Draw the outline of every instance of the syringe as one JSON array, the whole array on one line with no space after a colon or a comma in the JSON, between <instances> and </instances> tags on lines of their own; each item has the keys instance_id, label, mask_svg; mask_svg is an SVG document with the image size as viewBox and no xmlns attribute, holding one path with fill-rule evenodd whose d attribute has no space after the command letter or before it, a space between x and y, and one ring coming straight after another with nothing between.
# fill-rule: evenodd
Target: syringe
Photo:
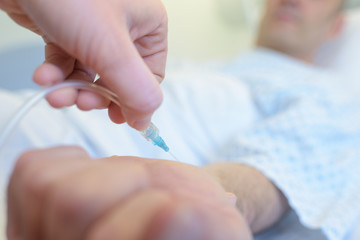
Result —
<instances>
[{"instance_id":1,"label":"syringe","mask_svg":"<svg viewBox=\"0 0 360 240\"><path fill-rule=\"evenodd\" d=\"M146 140L150 141L155 145L161 148L166 152L169 152L169 148L166 144L164 140L159 136L159 131L157 127L152 123L150 123L149 127L145 130L141 132L140 132L142 136L144 136Z\"/></svg>"}]
</instances>

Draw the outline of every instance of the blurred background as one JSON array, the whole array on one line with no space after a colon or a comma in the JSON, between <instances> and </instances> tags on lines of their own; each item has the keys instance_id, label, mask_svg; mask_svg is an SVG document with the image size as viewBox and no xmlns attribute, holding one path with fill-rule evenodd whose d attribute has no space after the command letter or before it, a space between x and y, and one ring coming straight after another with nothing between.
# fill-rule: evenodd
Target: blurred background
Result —
<instances>
[{"instance_id":1,"label":"blurred background","mask_svg":"<svg viewBox=\"0 0 360 240\"><path fill-rule=\"evenodd\" d=\"M258 10L262 1L256 0L184 0L180 1L174 0L162 0L167 9L169 17L169 52L171 56L199 59L206 59L210 57L225 57L232 54L236 51L241 50L249 46L251 39L251 34L254 29L254 20L258 14ZM10 20L4 12L0 12L0 29L1 33L0 42L0 53L12 49L32 45L42 45L42 40L37 36L31 32L20 27Z\"/></svg>"},{"instance_id":2,"label":"blurred background","mask_svg":"<svg viewBox=\"0 0 360 240\"><path fill-rule=\"evenodd\" d=\"M169 52L170 56L185 58L192 58L198 60L213 58L225 58L230 57L238 52L248 48L251 45L256 28L257 19L265 0L180 0L162 0L167 9L169 18ZM42 41L39 37L27 30L21 28L11 21L4 12L0 12L0 52L29 45L42 45ZM360 0L349 0L347 6L352 7L360 4Z\"/></svg>"},{"instance_id":3,"label":"blurred background","mask_svg":"<svg viewBox=\"0 0 360 240\"><path fill-rule=\"evenodd\" d=\"M168 11L169 23L169 59L177 59L197 61L229 59L252 46L253 40L257 27L257 20L265 0L180 0L162 0ZM0 11L0 76L15 76L11 78L24 78L31 79L32 72L36 66L42 62L43 58L43 43L41 38L29 31L20 27L10 20L6 14ZM7 84L8 80L0 79L0 86L7 87L11 89L20 84ZM360 0L349 0L347 4L349 8L359 5ZM32 81L22 81L21 85L24 87L33 86Z\"/></svg>"},{"instance_id":4,"label":"blurred background","mask_svg":"<svg viewBox=\"0 0 360 240\"><path fill-rule=\"evenodd\" d=\"M259 0L180 0L162 0L168 11L169 23L169 59L176 59L176 61L169 61L169 65L173 66L173 63L179 63L178 59L197 61L228 58L251 46L252 38L254 32L256 28L256 20L263 1ZM11 76L11 81L2 79L0 81L0 87L11 89L34 87L36 86L30 81L34 69L43 61L43 43L41 38L28 30L21 27L14 23L4 12L0 11L0 76Z\"/></svg>"}]
</instances>

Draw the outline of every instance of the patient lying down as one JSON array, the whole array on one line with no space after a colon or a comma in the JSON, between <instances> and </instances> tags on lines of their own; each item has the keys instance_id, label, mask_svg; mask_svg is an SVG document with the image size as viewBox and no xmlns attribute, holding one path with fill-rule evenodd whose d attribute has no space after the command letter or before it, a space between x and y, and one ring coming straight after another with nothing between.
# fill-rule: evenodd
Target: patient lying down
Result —
<instances>
[{"instance_id":1,"label":"patient lying down","mask_svg":"<svg viewBox=\"0 0 360 240\"><path fill-rule=\"evenodd\" d=\"M81 114L68 111L64 123L79 130L69 134L76 139L83 139L86 147L98 146L93 155L110 154L117 151L123 155L105 158L95 161L83 149L76 147L58 147L27 152L20 157L10 180L8 199L8 235L11 240L20 235L32 239L85 239L249 239L275 225L292 207L304 225L322 230L329 240L344 239L359 216L359 201L354 202L350 199L359 199L358 173L360 169L357 159L360 153L356 148L360 126L354 125L360 117L356 110L357 97L336 78L318 70L311 65L316 49L323 41L339 33L343 20L340 0L318 1L268 0L261 24L257 41L258 48L225 67L220 75L192 73L192 77L185 73L172 76L164 83L165 102L154 118L182 163L162 159L168 157L159 153L159 159L134 157L123 157L135 152L141 156L152 150L138 144L135 134L125 127L105 128L100 132L84 123L84 119L94 113ZM124 136L124 144L113 143L120 136ZM93 122L102 125L102 121L94 117ZM26 123L24 129L31 128L31 123ZM46 121L57 121L48 116ZM104 139L100 143L93 139Z\"/></svg>"}]
</instances>

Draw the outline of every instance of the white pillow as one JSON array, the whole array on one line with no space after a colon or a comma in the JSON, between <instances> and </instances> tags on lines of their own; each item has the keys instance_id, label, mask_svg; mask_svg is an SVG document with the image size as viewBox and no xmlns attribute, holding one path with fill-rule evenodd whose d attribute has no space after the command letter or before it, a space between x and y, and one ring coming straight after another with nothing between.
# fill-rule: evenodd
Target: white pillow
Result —
<instances>
[{"instance_id":1,"label":"white pillow","mask_svg":"<svg viewBox=\"0 0 360 240\"><path fill-rule=\"evenodd\" d=\"M345 25L343 30L341 34L336 38L324 44L320 49L318 53L315 61L317 65L331 69L336 71L341 74L345 74L352 77L359 77L360 82L360 8L353 10L349 10L346 14Z\"/></svg>"}]
</instances>

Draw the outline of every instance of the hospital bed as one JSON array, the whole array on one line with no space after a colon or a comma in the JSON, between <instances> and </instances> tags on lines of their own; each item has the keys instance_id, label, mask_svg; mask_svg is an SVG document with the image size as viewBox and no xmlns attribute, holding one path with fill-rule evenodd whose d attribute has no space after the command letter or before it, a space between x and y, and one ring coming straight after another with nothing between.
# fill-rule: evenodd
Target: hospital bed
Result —
<instances>
[{"instance_id":1,"label":"hospital bed","mask_svg":"<svg viewBox=\"0 0 360 240\"><path fill-rule=\"evenodd\" d=\"M204 62L215 59L222 60L234 57L234 52L238 53L251 47L256 25L255 20L262 2L260 1L242 2L238 0L218 0L210 1L213 5L209 6L209 1L198 0L199 8L207 18L203 19L203 32L194 29L191 19L191 14L186 14L187 18L185 22L179 15L182 9L186 11L192 11L184 6L187 1L192 4L191 0L178 1L164 0L169 12L170 24L169 40L170 44L170 59L168 68L172 68L181 63L189 61ZM319 66L332 69L355 79L350 83L360 85L360 11L356 8L348 11L348 22L344 31L341 36L325 44L320 50L317 56L316 62ZM16 90L26 88L38 88L30 81L34 69L43 61L43 47L41 42L36 42L19 44L0 51L0 87L11 90ZM279 223L269 230L257 236L255 240L326 240L320 231L308 229L301 225L295 213L291 210ZM242 18L226 14L226 20L223 16L227 9L235 9L234 4L244 13ZM358 5L358 1L350 1L348 6L353 7ZM0 214L0 228L4 223L4 214ZM203 41L204 37L213 39L215 41ZM4 234L0 231L0 240L5 239ZM350 240L360 239L359 235ZM247 10L254 13L246 15Z\"/></svg>"}]
</instances>

